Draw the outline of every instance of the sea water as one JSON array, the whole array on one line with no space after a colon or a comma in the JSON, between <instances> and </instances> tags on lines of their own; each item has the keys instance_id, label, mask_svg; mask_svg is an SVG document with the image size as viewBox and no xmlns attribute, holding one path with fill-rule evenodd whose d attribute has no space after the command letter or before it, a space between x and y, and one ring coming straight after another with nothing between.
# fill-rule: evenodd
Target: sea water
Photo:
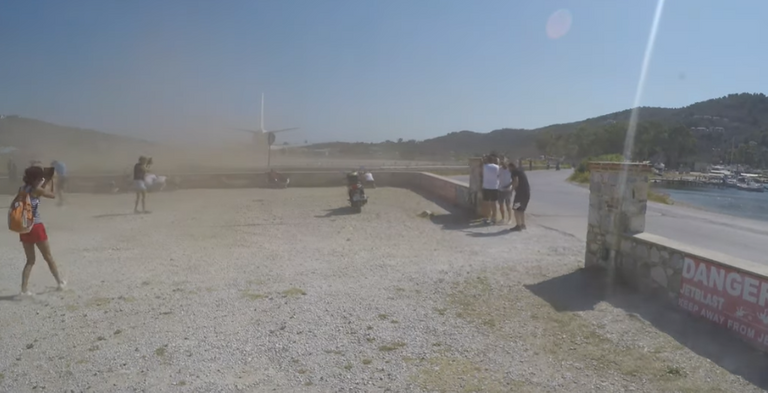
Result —
<instances>
[{"instance_id":1,"label":"sea water","mask_svg":"<svg viewBox=\"0 0 768 393\"><path fill-rule=\"evenodd\" d=\"M768 221L768 190L764 193L745 191L731 188L721 189L700 187L684 188L654 187L660 192L664 193L669 195L673 201L682 203L714 212L758 220L763 221Z\"/></svg>"}]
</instances>

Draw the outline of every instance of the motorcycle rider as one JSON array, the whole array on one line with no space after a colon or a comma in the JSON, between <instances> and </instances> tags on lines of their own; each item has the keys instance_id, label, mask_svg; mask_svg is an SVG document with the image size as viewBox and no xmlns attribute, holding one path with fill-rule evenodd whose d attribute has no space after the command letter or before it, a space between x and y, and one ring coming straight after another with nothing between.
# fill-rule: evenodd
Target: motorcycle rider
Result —
<instances>
[{"instance_id":1,"label":"motorcycle rider","mask_svg":"<svg viewBox=\"0 0 768 393\"><path fill-rule=\"evenodd\" d=\"M353 198L353 190L352 186L357 185L360 190L362 196L364 197L364 189L361 184L359 174L356 170L347 174L347 185L349 201L352 202Z\"/></svg>"}]
</instances>

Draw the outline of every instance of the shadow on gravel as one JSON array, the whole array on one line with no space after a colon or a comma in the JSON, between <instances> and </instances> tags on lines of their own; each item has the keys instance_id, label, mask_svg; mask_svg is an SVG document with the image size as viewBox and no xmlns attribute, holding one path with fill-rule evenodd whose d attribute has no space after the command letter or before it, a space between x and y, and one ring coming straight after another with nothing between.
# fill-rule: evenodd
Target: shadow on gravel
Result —
<instances>
[{"instance_id":1,"label":"shadow on gravel","mask_svg":"<svg viewBox=\"0 0 768 393\"><path fill-rule=\"evenodd\" d=\"M316 215L315 218L326 218L330 217L339 216L359 214L358 212L354 210L351 206L346 206L327 210L325 215Z\"/></svg>"},{"instance_id":2,"label":"shadow on gravel","mask_svg":"<svg viewBox=\"0 0 768 393\"><path fill-rule=\"evenodd\" d=\"M96 215L92 217L94 218L104 218L117 217L132 216L137 215L134 213L115 213L111 214L106 214Z\"/></svg>"},{"instance_id":3,"label":"shadow on gravel","mask_svg":"<svg viewBox=\"0 0 768 393\"><path fill-rule=\"evenodd\" d=\"M429 217L430 220L433 224L441 226L443 230L463 230L467 229L471 227L471 217L466 214L462 214L460 211L455 213L451 213L434 215Z\"/></svg>"},{"instance_id":4,"label":"shadow on gravel","mask_svg":"<svg viewBox=\"0 0 768 393\"><path fill-rule=\"evenodd\" d=\"M638 316L700 356L705 357L731 373L740 376L761 389L768 390L768 356L760 352L727 332L723 328L686 314L672 306L660 305L658 300L626 288L613 285L605 271L581 269L572 273L525 287L534 294L547 302L558 312L571 312L592 310L599 302L604 301L632 315Z\"/></svg>"},{"instance_id":5,"label":"shadow on gravel","mask_svg":"<svg viewBox=\"0 0 768 393\"><path fill-rule=\"evenodd\" d=\"M479 232L465 231L467 235L468 236L477 238L481 238L494 237L506 235L513 233L507 228L495 232Z\"/></svg>"},{"instance_id":6,"label":"shadow on gravel","mask_svg":"<svg viewBox=\"0 0 768 393\"><path fill-rule=\"evenodd\" d=\"M443 214L436 214L429 217L433 224L441 226L443 230L463 230L473 227L473 221L478 218L473 213L465 209L459 208L440 199L426 192L419 190L410 190L414 193L438 206L449 213Z\"/></svg>"}]
</instances>

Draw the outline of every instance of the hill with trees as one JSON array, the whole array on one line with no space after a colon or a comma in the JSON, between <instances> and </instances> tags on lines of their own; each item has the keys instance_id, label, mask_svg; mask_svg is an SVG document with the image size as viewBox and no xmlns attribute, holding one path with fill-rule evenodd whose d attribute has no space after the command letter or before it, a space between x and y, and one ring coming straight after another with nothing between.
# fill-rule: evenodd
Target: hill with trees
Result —
<instances>
[{"instance_id":1,"label":"hill with trees","mask_svg":"<svg viewBox=\"0 0 768 393\"><path fill-rule=\"evenodd\" d=\"M640 107L631 158L637 160L651 160L675 167L682 164L689 165L695 162L737 164L758 168L768 168L768 98L763 94L730 94L732 95L697 103L678 109ZM543 154L579 159L597 155L622 153L631 111L626 110L584 121L562 125L549 126L539 130L536 140L537 150Z\"/></svg>"},{"instance_id":2,"label":"hill with trees","mask_svg":"<svg viewBox=\"0 0 768 393\"><path fill-rule=\"evenodd\" d=\"M638 126L631 158L663 162L673 167L683 164L690 165L696 162L710 162L737 163L755 167L768 167L768 97L762 93L754 94L743 93L730 95L697 103L681 108L639 107ZM326 143L316 147L333 149L340 154L359 155L373 154L399 157L405 159L461 159L493 151L513 157L529 157L541 154L575 161L592 156L623 153L625 136L632 110L626 110L570 123L556 124L532 130L503 128L486 133L467 131L453 132L443 136L422 141L408 140L388 141L380 143Z\"/></svg>"},{"instance_id":3,"label":"hill with trees","mask_svg":"<svg viewBox=\"0 0 768 393\"><path fill-rule=\"evenodd\" d=\"M710 163L736 163L758 168L768 168L768 96L743 93L730 95L697 103L681 108L641 107L634 144L630 152L633 159L662 162L671 167L699 162ZM630 109L572 123L556 124L532 130L504 128L485 133L464 130L421 141L400 139L378 143L352 143L338 142L313 145L310 149L329 149L332 155L352 157L374 157L423 161L432 160L440 161L461 160L493 151L515 158L523 158L544 155L566 159L574 162L593 156L623 153L625 136L631 114ZM0 120L0 147L14 146L27 158L55 158L74 163L88 157L87 163L133 162L138 154L174 155L187 166L202 160L201 153L175 152L165 146L138 139L82 129L62 126L16 116L3 116ZM209 154L208 161L232 158L233 152ZM238 163L253 155L249 147L243 147Z\"/></svg>"}]
</instances>

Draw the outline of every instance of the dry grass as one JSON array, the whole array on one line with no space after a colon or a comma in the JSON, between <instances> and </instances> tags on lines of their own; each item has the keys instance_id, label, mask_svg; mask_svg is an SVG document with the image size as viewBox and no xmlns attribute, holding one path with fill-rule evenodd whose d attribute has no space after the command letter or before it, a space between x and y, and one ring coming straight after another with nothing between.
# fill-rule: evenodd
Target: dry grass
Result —
<instances>
[{"instance_id":1,"label":"dry grass","mask_svg":"<svg viewBox=\"0 0 768 393\"><path fill-rule=\"evenodd\" d=\"M527 386L526 382L515 381L511 384L504 383L503 372L496 373L480 366L468 360L459 358L438 356L429 358L424 362L412 379L422 390L433 392L460 392L464 393L477 392L486 392L495 393L520 391L535 392L532 386Z\"/></svg>"},{"instance_id":2,"label":"dry grass","mask_svg":"<svg viewBox=\"0 0 768 393\"><path fill-rule=\"evenodd\" d=\"M386 352L392 351L405 347L407 344L403 342L399 341L398 341L385 345L383 345L378 347L379 351Z\"/></svg>"},{"instance_id":3,"label":"dry grass","mask_svg":"<svg viewBox=\"0 0 768 393\"><path fill-rule=\"evenodd\" d=\"M251 293L247 291L244 291L242 295L247 299L254 301L257 300L266 298L266 295L261 294L257 293Z\"/></svg>"},{"instance_id":4,"label":"dry grass","mask_svg":"<svg viewBox=\"0 0 768 393\"><path fill-rule=\"evenodd\" d=\"M302 296L306 295L306 292L299 288L294 287L286 290L282 292L282 295L286 297L295 297Z\"/></svg>"},{"instance_id":5,"label":"dry grass","mask_svg":"<svg viewBox=\"0 0 768 393\"><path fill-rule=\"evenodd\" d=\"M619 375L624 379L654 391L681 391L686 392L731 391L728 386L719 384L717 377L724 377L727 372L713 365L709 379L689 378L689 372L671 360L674 354L686 350L670 337L660 332L653 332L655 345L651 351L630 341L619 343L613 341L602 333L598 327L578 313L556 311L551 305L527 291L520 285L492 285L487 277L477 277L459 284L448 300L450 305L457 311L456 315L508 340L521 340L547 358L573 368L573 373L588 370L599 375ZM441 360L441 366L457 368L456 373L468 372L470 365L456 360L452 363ZM449 378L449 371L441 378ZM428 380L438 380L434 375Z\"/></svg>"},{"instance_id":6,"label":"dry grass","mask_svg":"<svg viewBox=\"0 0 768 393\"><path fill-rule=\"evenodd\" d=\"M590 180L590 173L588 172L574 172L569 176L568 180L575 183L582 184L588 184Z\"/></svg>"},{"instance_id":7,"label":"dry grass","mask_svg":"<svg viewBox=\"0 0 768 393\"><path fill-rule=\"evenodd\" d=\"M657 192L653 190L649 190L648 193L648 200L651 201L655 202L669 205L673 205L674 203L675 202L671 199L669 195Z\"/></svg>"}]
</instances>

